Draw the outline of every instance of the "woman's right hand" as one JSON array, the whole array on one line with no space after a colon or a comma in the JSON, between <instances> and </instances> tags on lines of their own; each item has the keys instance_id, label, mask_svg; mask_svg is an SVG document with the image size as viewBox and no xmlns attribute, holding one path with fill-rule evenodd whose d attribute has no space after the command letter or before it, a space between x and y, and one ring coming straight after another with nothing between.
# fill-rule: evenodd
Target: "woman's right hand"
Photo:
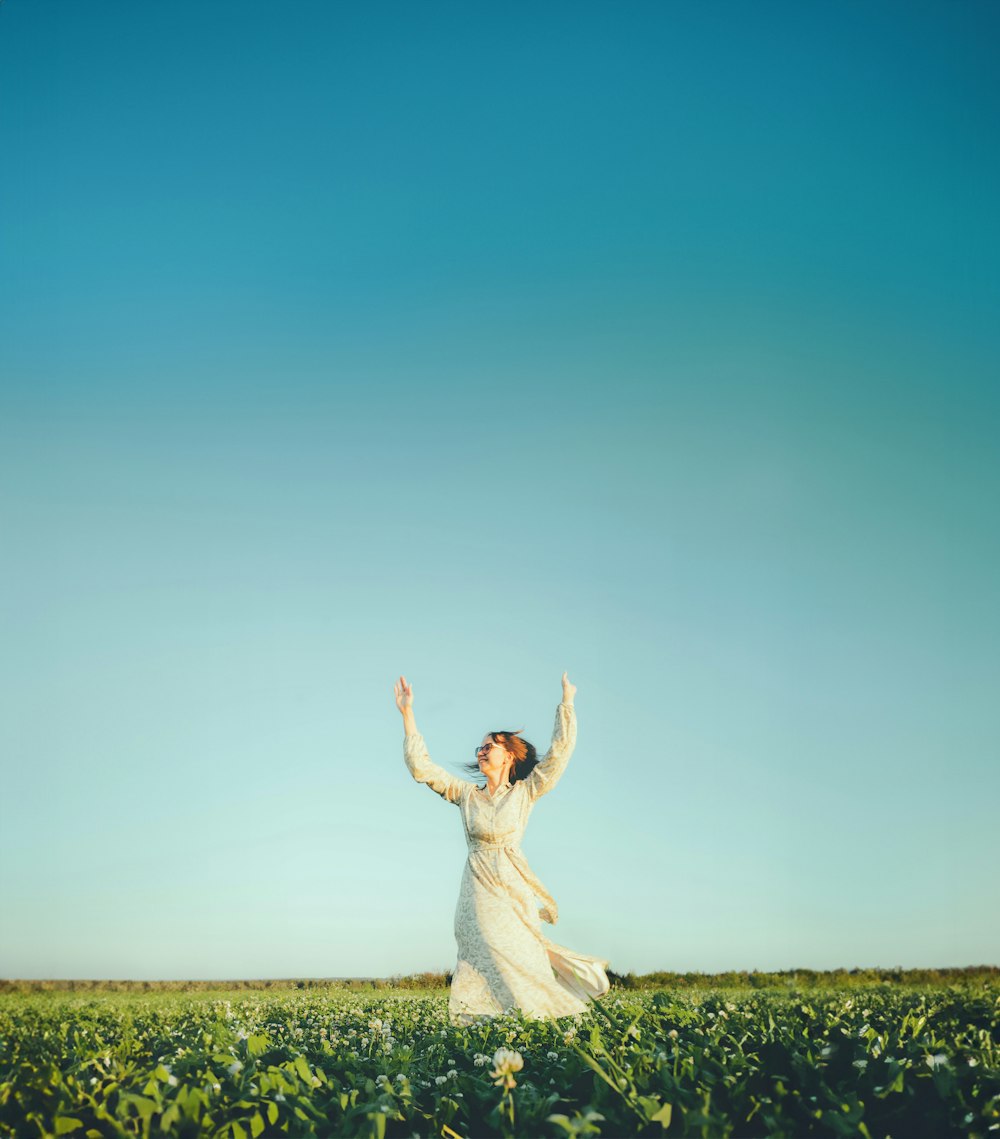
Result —
<instances>
[{"instance_id":1,"label":"woman's right hand","mask_svg":"<svg viewBox=\"0 0 1000 1139\"><path fill-rule=\"evenodd\" d=\"M406 682L405 677L401 676L394 686L396 702L397 706L401 713L405 713L406 709L412 709L413 701L412 686Z\"/></svg>"}]
</instances>

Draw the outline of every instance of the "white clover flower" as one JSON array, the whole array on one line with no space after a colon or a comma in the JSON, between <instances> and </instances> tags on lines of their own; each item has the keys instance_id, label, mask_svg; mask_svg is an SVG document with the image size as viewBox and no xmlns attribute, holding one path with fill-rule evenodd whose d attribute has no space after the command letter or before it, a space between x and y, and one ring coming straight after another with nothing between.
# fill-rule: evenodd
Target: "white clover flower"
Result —
<instances>
[{"instance_id":1,"label":"white clover flower","mask_svg":"<svg viewBox=\"0 0 1000 1139\"><path fill-rule=\"evenodd\" d=\"M823 1058L829 1056L833 1051L832 1046L827 1046L820 1050L820 1054Z\"/></svg>"},{"instance_id":2,"label":"white clover flower","mask_svg":"<svg viewBox=\"0 0 1000 1139\"><path fill-rule=\"evenodd\" d=\"M167 1080L168 1084L171 1086L177 1086L178 1082L177 1077L172 1074L169 1074Z\"/></svg>"},{"instance_id":3,"label":"white clover flower","mask_svg":"<svg viewBox=\"0 0 1000 1139\"><path fill-rule=\"evenodd\" d=\"M860 1059L852 1062L853 1066L855 1066L860 1071L864 1071L868 1065L868 1061L865 1059Z\"/></svg>"},{"instance_id":4,"label":"white clover flower","mask_svg":"<svg viewBox=\"0 0 1000 1139\"><path fill-rule=\"evenodd\" d=\"M553 1051L547 1051L547 1058L551 1060L558 1060L559 1056L557 1052Z\"/></svg>"},{"instance_id":5,"label":"white clover flower","mask_svg":"<svg viewBox=\"0 0 1000 1139\"><path fill-rule=\"evenodd\" d=\"M933 1069L939 1067L948 1065L948 1057L942 1053L932 1055L928 1055L925 1059L926 1064Z\"/></svg>"},{"instance_id":6,"label":"white clover flower","mask_svg":"<svg viewBox=\"0 0 1000 1139\"><path fill-rule=\"evenodd\" d=\"M286 1098L284 1094L280 1091L275 1094L274 1099L279 1102L285 1102Z\"/></svg>"},{"instance_id":7,"label":"white clover flower","mask_svg":"<svg viewBox=\"0 0 1000 1139\"><path fill-rule=\"evenodd\" d=\"M975 1057L968 1057L967 1062L968 1066L973 1067L977 1066L979 1062Z\"/></svg>"},{"instance_id":8,"label":"white clover flower","mask_svg":"<svg viewBox=\"0 0 1000 1139\"><path fill-rule=\"evenodd\" d=\"M401 1083L405 1081L406 1077L403 1073L398 1073L395 1078L397 1082Z\"/></svg>"},{"instance_id":9,"label":"white clover flower","mask_svg":"<svg viewBox=\"0 0 1000 1139\"><path fill-rule=\"evenodd\" d=\"M494 1084L510 1089L517 1085L513 1073L523 1068L523 1057L518 1051L501 1048L496 1051L493 1058L494 1068L490 1074L494 1079Z\"/></svg>"},{"instance_id":10,"label":"white clover flower","mask_svg":"<svg viewBox=\"0 0 1000 1139\"><path fill-rule=\"evenodd\" d=\"M212 1090L216 1092L221 1091L221 1084L217 1082L213 1082L212 1086Z\"/></svg>"},{"instance_id":11,"label":"white clover flower","mask_svg":"<svg viewBox=\"0 0 1000 1139\"><path fill-rule=\"evenodd\" d=\"M443 1084L447 1082L447 1077L439 1075L434 1077L435 1083L439 1085Z\"/></svg>"},{"instance_id":12,"label":"white clover flower","mask_svg":"<svg viewBox=\"0 0 1000 1139\"><path fill-rule=\"evenodd\" d=\"M458 1074L457 1069L452 1068L447 1071L447 1078L453 1079L457 1078Z\"/></svg>"},{"instance_id":13,"label":"white clover flower","mask_svg":"<svg viewBox=\"0 0 1000 1139\"><path fill-rule=\"evenodd\" d=\"M97 1083L97 1077L91 1077L89 1081L91 1085L93 1085Z\"/></svg>"},{"instance_id":14,"label":"white clover flower","mask_svg":"<svg viewBox=\"0 0 1000 1139\"><path fill-rule=\"evenodd\" d=\"M673 1029L668 1032L668 1037L673 1040L677 1040L679 1035L676 1029Z\"/></svg>"},{"instance_id":15,"label":"white clover flower","mask_svg":"<svg viewBox=\"0 0 1000 1139\"><path fill-rule=\"evenodd\" d=\"M227 1070L230 1074L235 1075L243 1066L240 1060L235 1060L228 1066Z\"/></svg>"},{"instance_id":16,"label":"white clover flower","mask_svg":"<svg viewBox=\"0 0 1000 1139\"><path fill-rule=\"evenodd\" d=\"M489 1057L480 1053L476 1053L474 1057L474 1065L479 1066L489 1063Z\"/></svg>"}]
</instances>

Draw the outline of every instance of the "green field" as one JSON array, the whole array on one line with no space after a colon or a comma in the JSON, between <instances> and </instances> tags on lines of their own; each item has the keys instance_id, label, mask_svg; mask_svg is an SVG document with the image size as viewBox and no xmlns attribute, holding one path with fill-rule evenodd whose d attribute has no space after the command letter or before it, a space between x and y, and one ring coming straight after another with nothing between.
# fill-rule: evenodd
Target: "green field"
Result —
<instances>
[{"instance_id":1,"label":"green field","mask_svg":"<svg viewBox=\"0 0 1000 1139\"><path fill-rule=\"evenodd\" d=\"M746 987L633 991L616 987L579 1020L532 1021L513 1014L460 1029L447 1024L446 992L349 992L335 986L299 992L0 993L0 1136L209 1136L458 1136L850 1136L939 1139L952 1135L1000 1137L1000 983L982 979L936 986L857 985L849 988L754 989Z\"/></svg>"}]
</instances>

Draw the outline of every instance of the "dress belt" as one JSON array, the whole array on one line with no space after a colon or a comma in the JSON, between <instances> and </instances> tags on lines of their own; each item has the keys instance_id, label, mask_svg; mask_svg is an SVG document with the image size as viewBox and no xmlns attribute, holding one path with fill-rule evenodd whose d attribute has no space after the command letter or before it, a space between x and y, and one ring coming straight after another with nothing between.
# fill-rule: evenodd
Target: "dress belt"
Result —
<instances>
[{"instance_id":1,"label":"dress belt","mask_svg":"<svg viewBox=\"0 0 1000 1139\"><path fill-rule=\"evenodd\" d=\"M469 853L485 850L502 850L506 853L515 867L532 890L545 903L538 909L542 919L550 924L556 924L558 916L558 907L554 900L531 869L523 853L517 845L497 842L474 841L469 843Z\"/></svg>"}]
</instances>

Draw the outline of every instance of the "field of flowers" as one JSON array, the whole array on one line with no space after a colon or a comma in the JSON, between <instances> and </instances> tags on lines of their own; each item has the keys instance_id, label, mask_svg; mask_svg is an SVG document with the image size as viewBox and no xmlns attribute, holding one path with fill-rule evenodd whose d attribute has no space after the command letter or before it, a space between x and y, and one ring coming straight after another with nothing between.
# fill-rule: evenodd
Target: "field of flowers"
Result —
<instances>
[{"instance_id":1,"label":"field of flowers","mask_svg":"<svg viewBox=\"0 0 1000 1139\"><path fill-rule=\"evenodd\" d=\"M1000 1136L1000 985L983 983L905 990L883 985L844 991L705 990L610 993L577 1020L533 1021L514 1013L458 1029L447 1024L446 993L320 993L153 995L0 994L0 1136L209 1136L256 1139L260 1136L478 1137L483 1136L863 1136L867 1139L940 1139L945 1136Z\"/></svg>"}]
</instances>

